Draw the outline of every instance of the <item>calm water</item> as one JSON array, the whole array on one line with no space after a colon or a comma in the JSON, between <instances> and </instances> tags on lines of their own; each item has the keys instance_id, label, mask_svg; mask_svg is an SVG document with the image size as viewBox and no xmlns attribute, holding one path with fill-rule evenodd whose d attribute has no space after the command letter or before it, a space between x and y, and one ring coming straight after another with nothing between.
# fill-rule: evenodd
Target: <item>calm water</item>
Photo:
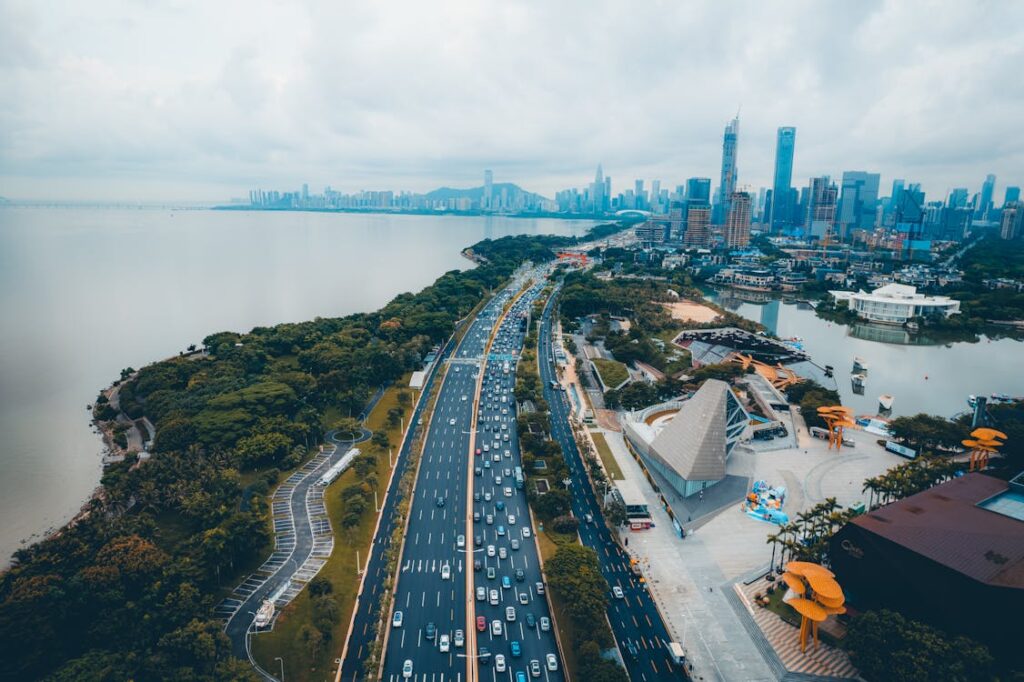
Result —
<instances>
[{"instance_id":1,"label":"calm water","mask_svg":"<svg viewBox=\"0 0 1024 682\"><path fill-rule=\"evenodd\" d=\"M981 338L980 342L929 343L927 339L911 339L902 329L871 325L858 325L852 328L822 320L807 306L773 300L761 304L739 300L735 292L710 293L709 298L744 317L761 323L782 338L802 337L804 347L817 365L833 365L843 403L854 408L856 414L877 414L878 396L886 392L894 396L893 415L907 415L921 412L949 416L969 409L965 401L969 394L1007 393L1013 395L1024 395L1024 344L1017 340ZM854 394L849 378L855 355L868 361L867 384L863 395Z\"/></svg>"},{"instance_id":2,"label":"calm water","mask_svg":"<svg viewBox=\"0 0 1024 682\"><path fill-rule=\"evenodd\" d=\"M127 366L137 367L173 354L211 333L376 309L400 292L419 290L445 271L472 267L459 250L483 238L525 233L582 234L593 222L461 217L145 210L34 209L0 208L0 519L0 566L23 540L62 523L76 512L99 482L101 441L90 429L86 405Z\"/></svg>"}]
</instances>

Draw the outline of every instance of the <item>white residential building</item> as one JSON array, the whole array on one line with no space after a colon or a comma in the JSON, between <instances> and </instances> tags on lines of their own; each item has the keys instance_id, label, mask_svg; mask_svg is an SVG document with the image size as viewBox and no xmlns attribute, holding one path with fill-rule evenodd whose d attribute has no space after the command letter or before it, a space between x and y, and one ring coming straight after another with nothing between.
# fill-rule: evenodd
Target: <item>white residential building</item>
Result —
<instances>
[{"instance_id":1,"label":"white residential building","mask_svg":"<svg viewBox=\"0 0 1024 682\"><path fill-rule=\"evenodd\" d=\"M917 293L916 287L899 284L888 284L869 292L829 291L836 301L847 301L850 308L862 318L869 321L890 324L903 324L915 317L925 317L941 315L947 317L960 312L960 302L945 296L929 296Z\"/></svg>"}]
</instances>

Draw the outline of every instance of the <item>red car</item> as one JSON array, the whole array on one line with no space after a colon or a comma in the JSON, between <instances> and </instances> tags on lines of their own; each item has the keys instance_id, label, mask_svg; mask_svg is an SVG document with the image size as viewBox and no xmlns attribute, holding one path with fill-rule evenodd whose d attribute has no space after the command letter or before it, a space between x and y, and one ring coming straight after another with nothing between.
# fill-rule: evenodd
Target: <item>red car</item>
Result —
<instances>
[{"instance_id":1,"label":"red car","mask_svg":"<svg viewBox=\"0 0 1024 682\"><path fill-rule=\"evenodd\" d=\"M480 456L482 453L480 448L477 448L475 451L475 455Z\"/></svg>"},{"instance_id":2,"label":"red car","mask_svg":"<svg viewBox=\"0 0 1024 682\"><path fill-rule=\"evenodd\" d=\"M487 630L487 619L483 616L477 616L477 627L478 631L483 632Z\"/></svg>"}]
</instances>

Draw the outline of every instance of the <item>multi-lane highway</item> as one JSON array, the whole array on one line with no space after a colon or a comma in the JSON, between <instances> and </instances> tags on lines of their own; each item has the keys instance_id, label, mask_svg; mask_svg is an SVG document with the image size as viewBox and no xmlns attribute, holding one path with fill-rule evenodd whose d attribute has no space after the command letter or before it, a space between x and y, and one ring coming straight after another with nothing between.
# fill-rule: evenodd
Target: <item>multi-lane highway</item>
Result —
<instances>
[{"instance_id":1,"label":"multi-lane highway","mask_svg":"<svg viewBox=\"0 0 1024 682\"><path fill-rule=\"evenodd\" d=\"M572 512L581 520L580 533L583 543L597 551L603 575L612 587L618 586L623 592L622 599L609 595L608 617L632 682L651 682L657 680L681 680L685 674L681 668L673 666L667 647L670 638L650 595L630 570L629 557L613 539L604 521L601 507L587 479L582 461L569 425L569 405L564 392L552 387L552 381L557 381L552 345L552 312L557 295L553 294L543 312L539 342L539 366L546 399L549 405L553 436L564 452L572 475ZM584 521L589 514L593 522Z\"/></svg>"},{"instance_id":2,"label":"multi-lane highway","mask_svg":"<svg viewBox=\"0 0 1024 682\"><path fill-rule=\"evenodd\" d=\"M479 680L517 680L521 677L561 681L561 668L545 598L537 592L541 576L524 493L516 484L516 469L521 466L515 429L514 385L515 361L524 339L521 316L540 291L539 285L528 290L502 318L502 311L517 287L516 283L495 297L476 318L454 355L440 391L425 442L404 544L382 674L390 682L406 679L422 682L457 682L479 673Z\"/></svg>"}]
</instances>

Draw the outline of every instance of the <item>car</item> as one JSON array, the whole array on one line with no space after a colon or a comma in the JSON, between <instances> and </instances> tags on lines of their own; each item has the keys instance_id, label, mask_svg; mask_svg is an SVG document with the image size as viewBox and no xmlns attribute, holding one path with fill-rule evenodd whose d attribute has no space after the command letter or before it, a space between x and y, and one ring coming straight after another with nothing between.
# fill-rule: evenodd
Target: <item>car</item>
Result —
<instances>
[{"instance_id":1,"label":"car","mask_svg":"<svg viewBox=\"0 0 1024 682\"><path fill-rule=\"evenodd\" d=\"M482 568L482 562L479 560L474 560L474 571L479 572Z\"/></svg>"},{"instance_id":2,"label":"car","mask_svg":"<svg viewBox=\"0 0 1024 682\"><path fill-rule=\"evenodd\" d=\"M505 487L504 488L504 496L508 498L512 497L513 493L511 487L507 486Z\"/></svg>"},{"instance_id":3,"label":"car","mask_svg":"<svg viewBox=\"0 0 1024 682\"><path fill-rule=\"evenodd\" d=\"M531 529L528 527L523 527L522 530L522 536L525 540L526 539L531 537Z\"/></svg>"},{"instance_id":4,"label":"car","mask_svg":"<svg viewBox=\"0 0 1024 682\"><path fill-rule=\"evenodd\" d=\"M481 493L478 491L474 491L473 497L474 501L475 502L479 502L481 499Z\"/></svg>"},{"instance_id":5,"label":"car","mask_svg":"<svg viewBox=\"0 0 1024 682\"><path fill-rule=\"evenodd\" d=\"M510 541L510 546L512 550L519 550L520 546L520 541L516 538L512 538Z\"/></svg>"},{"instance_id":6,"label":"car","mask_svg":"<svg viewBox=\"0 0 1024 682\"><path fill-rule=\"evenodd\" d=\"M475 453L476 456L480 456L481 454L481 450L480 448L476 448Z\"/></svg>"},{"instance_id":7,"label":"car","mask_svg":"<svg viewBox=\"0 0 1024 682\"><path fill-rule=\"evenodd\" d=\"M527 676L525 672L521 671L517 671L516 674L515 682L527 682Z\"/></svg>"},{"instance_id":8,"label":"car","mask_svg":"<svg viewBox=\"0 0 1024 682\"><path fill-rule=\"evenodd\" d=\"M496 619L491 622L491 630L492 636L500 637L503 633L503 625L501 620Z\"/></svg>"},{"instance_id":9,"label":"car","mask_svg":"<svg viewBox=\"0 0 1024 682\"><path fill-rule=\"evenodd\" d=\"M485 616L477 616L477 628L479 632L484 632L487 628L487 622Z\"/></svg>"},{"instance_id":10,"label":"car","mask_svg":"<svg viewBox=\"0 0 1024 682\"><path fill-rule=\"evenodd\" d=\"M439 651L442 653L448 653L450 650L450 637L446 634L442 634L439 639Z\"/></svg>"},{"instance_id":11,"label":"car","mask_svg":"<svg viewBox=\"0 0 1024 682\"><path fill-rule=\"evenodd\" d=\"M489 503L492 499L492 495L490 491L484 493L484 501ZM506 488L506 490L511 490L507 488Z\"/></svg>"},{"instance_id":12,"label":"car","mask_svg":"<svg viewBox=\"0 0 1024 682\"><path fill-rule=\"evenodd\" d=\"M528 613L526 617L526 623L529 628L534 628L536 625L536 618L532 613Z\"/></svg>"},{"instance_id":13,"label":"car","mask_svg":"<svg viewBox=\"0 0 1024 682\"><path fill-rule=\"evenodd\" d=\"M512 640L510 643L510 652L512 657L518 658L521 654L521 646L519 640Z\"/></svg>"},{"instance_id":14,"label":"car","mask_svg":"<svg viewBox=\"0 0 1024 682\"><path fill-rule=\"evenodd\" d=\"M520 568L516 568L514 574L517 582L523 582L525 578L525 572Z\"/></svg>"},{"instance_id":15,"label":"car","mask_svg":"<svg viewBox=\"0 0 1024 682\"><path fill-rule=\"evenodd\" d=\"M588 523L593 523L593 515L590 513L586 513L584 516L585 521Z\"/></svg>"},{"instance_id":16,"label":"car","mask_svg":"<svg viewBox=\"0 0 1024 682\"><path fill-rule=\"evenodd\" d=\"M556 656L552 653L548 653L546 656L546 664L547 670L553 672L558 670L558 665Z\"/></svg>"},{"instance_id":17,"label":"car","mask_svg":"<svg viewBox=\"0 0 1024 682\"><path fill-rule=\"evenodd\" d=\"M497 451L496 450L492 456L492 460L496 462L500 462L501 460L501 455L497 453Z\"/></svg>"},{"instance_id":18,"label":"car","mask_svg":"<svg viewBox=\"0 0 1024 682\"><path fill-rule=\"evenodd\" d=\"M505 672L507 668L506 667L506 661L504 655L500 654L497 654L494 659L495 667L496 672Z\"/></svg>"},{"instance_id":19,"label":"car","mask_svg":"<svg viewBox=\"0 0 1024 682\"><path fill-rule=\"evenodd\" d=\"M495 579L496 575L496 570L494 566L489 566L486 571L486 575L487 579L491 580Z\"/></svg>"},{"instance_id":20,"label":"car","mask_svg":"<svg viewBox=\"0 0 1024 682\"><path fill-rule=\"evenodd\" d=\"M477 476L481 476L482 472L482 471L481 467L475 467L474 470L474 475ZM479 496L479 493L474 493L474 497L478 500Z\"/></svg>"},{"instance_id":21,"label":"car","mask_svg":"<svg viewBox=\"0 0 1024 682\"><path fill-rule=\"evenodd\" d=\"M529 601L529 596L528 592L524 591L519 593L518 594L518 600L520 604L524 605L528 605Z\"/></svg>"},{"instance_id":22,"label":"car","mask_svg":"<svg viewBox=\"0 0 1024 682\"><path fill-rule=\"evenodd\" d=\"M535 583L535 589L537 594L541 595L545 593L545 586L543 582L539 581Z\"/></svg>"},{"instance_id":23,"label":"car","mask_svg":"<svg viewBox=\"0 0 1024 682\"><path fill-rule=\"evenodd\" d=\"M460 648L464 646L464 635L463 630L457 629L454 633L453 640L456 648Z\"/></svg>"},{"instance_id":24,"label":"car","mask_svg":"<svg viewBox=\"0 0 1024 682\"><path fill-rule=\"evenodd\" d=\"M440 508L445 506L445 498L440 496L436 498L436 506Z\"/></svg>"},{"instance_id":25,"label":"car","mask_svg":"<svg viewBox=\"0 0 1024 682\"><path fill-rule=\"evenodd\" d=\"M494 545L492 544L491 544L487 546L486 551L487 556L493 558L496 554L496 550Z\"/></svg>"},{"instance_id":26,"label":"car","mask_svg":"<svg viewBox=\"0 0 1024 682\"><path fill-rule=\"evenodd\" d=\"M495 508L499 511L501 511L505 509L505 505L504 501L500 500L498 500L495 504Z\"/></svg>"},{"instance_id":27,"label":"car","mask_svg":"<svg viewBox=\"0 0 1024 682\"><path fill-rule=\"evenodd\" d=\"M402 673L402 678L407 679L412 678L413 674L413 663L411 659L406 659L403 664Z\"/></svg>"},{"instance_id":28,"label":"car","mask_svg":"<svg viewBox=\"0 0 1024 682\"><path fill-rule=\"evenodd\" d=\"M485 460L483 463L483 469L485 469L489 470L491 467L491 462Z\"/></svg>"},{"instance_id":29,"label":"car","mask_svg":"<svg viewBox=\"0 0 1024 682\"><path fill-rule=\"evenodd\" d=\"M493 525L493 521L494 519L493 515L489 514L485 517L485 522L489 525Z\"/></svg>"},{"instance_id":30,"label":"car","mask_svg":"<svg viewBox=\"0 0 1024 682\"><path fill-rule=\"evenodd\" d=\"M498 548L498 558L501 559L506 559L508 555L507 550L504 546Z\"/></svg>"},{"instance_id":31,"label":"car","mask_svg":"<svg viewBox=\"0 0 1024 682\"><path fill-rule=\"evenodd\" d=\"M489 444L485 443L483 446L483 452L485 453L489 452Z\"/></svg>"},{"instance_id":32,"label":"car","mask_svg":"<svg viewBox=\"0 0 1024 682\"><path fill-rule=\"evenodd\" d=\"M487 596L486 593L486 589L482 586L478 586L476 589L476 599L479 601L485 601Z\"/></svg>"},{"instance_id":33,"label":"car","mask_svg":"<svg viewBox=\"0 0 1024 682\"><path fill-rule=\"evenodd\" d=\"M530 675L535 678L541 677L541 667L539 662L536 658L530 661L529 667Z\"/></svg>"},{"instance_id":34,"label":"car","mask_svg":"<svg viewBox=\"0 0 1024 682\"><path fill-rule=\"evenodd\" d=\"M620 586L616 585L612 589L613 596L617 599L624 599L624 592Z\"/></svg>"},{"instance_id":35,"label":"car","mask_svg":"<svg viewBox=\"0 0 1024 682\"><path fill-rule=\"evenodd\" d=\"M474 510L473 515L473 519L474 523L479 523L481 519L480 512Z\"/></svg>"},{"instance_id":36,"label":"car","mask_svg":"<svg viewBox=\"0 0 1024 682\"><path fill-rule=\"evenodd\" d=\"M510 450L506 449L503 454L504 454L504 457L509 458L511 458L511 454Z\"/></svg>"},{"instance_id":37,"label":"car","mask_svg":"<svg viewBox=\"0 0 1024 682\"><path fill-rule=\"evenodd\" d=\"M403 623L403 612L400 610L394 612L392 623L393 628L400 628Z\"/></svg>"},{"instance_id":38,"label":"car","mask_svg":"<svg viewBox=\"0 0 1024 682\"><path fill-rule=\"evenodd\" d=\"M434 639L437 633L436 625L432 622L428 622L425 628L424 636L430 640Z\"/></svg>"},{"instance_id":39,"label":"car","mask_svg":"<svg viewBox=\"0 0 1024 682\"><path fill-rule=\"evenodd\" d=\"M507 576L502 576L501 584L504 589L511 589L511 579Z\"/></svg>"},{"instance_id":40,"label":"car","mask_svg":"<svg viewBox=\"0 0 1024 682\"><path fill-rule=\"evenodd\" d=\"M494 480L494 484L497 485L501 485L502 479L503 478L499 475L495 475Z\"/></svg>"},{"instance_id":41,"label":"car","mask_svg":"<svg viewBox=\"0 0 1024 682\"><path fill-rule=\"evenodd\" d=\"M453 426L456 424L456 420L455 418L451 418L449 421L449 424Z\"/></svg>"},{"instance_id":42,"label":"car","mask_svg":"<svg viewBox=\"0 0 1024 682\"><path fill-rule=\"evenodd\" d=\"M504 536L506 535L506 531L504 525L498 525L497 530L497 532L496 530L498 536Z\"/></svg>"},{"instance_id":43,"label":"car","mask_svg":"<svg viewBox=\"0 0 1024 682\"><path fill-rule=\"evenodd\" d=\"M441 568L441 580L451 580L451 568L449 564L444 564Z\"/></svg>"},{"instance_id":44,"label":"car","mask_svg":"<svg viewBox=\"0 0 1024 682\"><path fill-rule=\"evenodd\" d=\"M461 399L463 402L467 401L468 397L466 394L462 395ZM457 370L458 372L458 367Z\"/></svg>"},{"instance_id":45,"label":"car","mask_svg":"<svg viewBox=\"0 0 1024 682\"><path fill-rule=\"evenodd\" d=\"M511 477L512 473L512 470L507 467L503 469L503 472L506 477Z\"/></svg>"},{"instance_id":46,"label":"car","mask_svg":"<svg viewBox=\"0 0 1024 682\"><path fill-rule=\"evenodd\" d=\"M506 620L513 623L516 619L516 612L514 606L507 606L505 612Z\"/></svg>"},{"instance_id":47,"label":"car","mask_svg":"<svg viewBox=\"0 0 1024 682\"><path fill-rule=\"evenodd\" d=\"M497 605L499 602L499 593L497 589L491 589L489 592L489 601L490 605Z\"/></svg>"},{"instance_id":48,"label":"car","mask_svg":"<svg viewBox=\"0 0 1024 682\"><path fill-rule=\"evenodd\" d=\"M508 514L507 521L510 526L512 526L516 524L516 516L512 514Z\"/></svg>"},{"instance_id":49,"label":"car","mask_svg":"<svg viewBox=\"0 0 1024 682\"><path fill-rule=\"evenodd\" d=\"M482 545L482 539L480 535L476 535L474 538L474 545L478 547Z\"/></svg>"},{"instance_id":50,"label":"car","mask_svg":"<svg viewBox=\"0 0 1024 682\"><path fill-rule=\"evenodd\" d=\"M539 620L539 625L541 630L546 632L550 630L550 620L547 616L542 616Z\"/></svg>"},{"instance_id":51,"label":"car","mask_svg":"<svg viewBox=\"0 0 1024 682\"><path fill-rule=\"evenodd\" d=\"M461 549L465 548L465 535L459 534L457 537L456 545L457 543L457 548Z\"/></svg>"}]
</instances>

